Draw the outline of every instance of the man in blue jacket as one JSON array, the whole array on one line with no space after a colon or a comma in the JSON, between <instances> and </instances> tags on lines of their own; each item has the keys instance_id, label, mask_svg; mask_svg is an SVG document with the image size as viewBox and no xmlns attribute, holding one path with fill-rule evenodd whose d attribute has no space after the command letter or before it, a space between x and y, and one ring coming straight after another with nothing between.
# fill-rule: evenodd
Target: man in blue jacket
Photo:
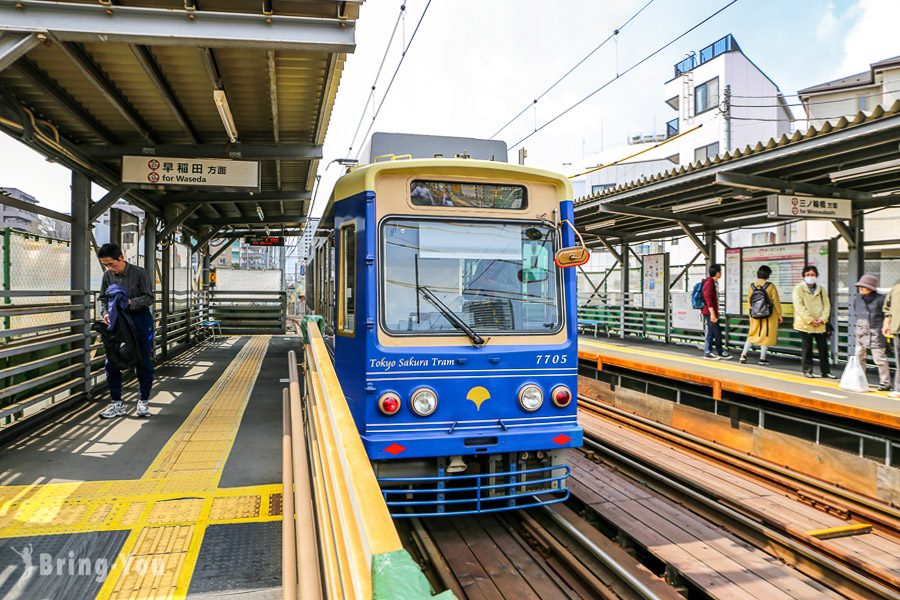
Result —
<instances>
[{"instance_id":1,"label":"man in blue jacket","mask_svg":"<svg viewBox=\"0 0 900 600\"><path fill-rule=\"evenodd\" d=\"M139 355L139 360L136 370L139 383L139 397L136 414L139 417L150 417L148 402L153 380L153 318L151 310L154 300L152 280L144 268L126 262L121 249L116 244L104 244L98 251L99 259L105 270L101 286L101 309L104 324L110 325L110 310L125 309L134 325ZM122 398L122 372L107 361L105 367L111 400L109 405L100 414L100 418L113 418L126 415ZM113 285L117 285L126 292L127 300L123 306L111 306L107 290Z\"/></svg>"}]
</instances>

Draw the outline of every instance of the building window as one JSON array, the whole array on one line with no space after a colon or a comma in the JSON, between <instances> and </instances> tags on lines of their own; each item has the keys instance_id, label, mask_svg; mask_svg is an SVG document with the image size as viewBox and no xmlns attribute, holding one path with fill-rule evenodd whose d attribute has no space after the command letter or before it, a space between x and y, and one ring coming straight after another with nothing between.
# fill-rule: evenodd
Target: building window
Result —
<instances>
[{"instance_id":1,"label":"building window","mask_svg":"<svg viewBox=\"0 0 900 600\"><path fill-rule=\"evenodd\" d=\"M717 77L695 87L694 92L694 101L695 115L702 113L716 107L719 100L719 82Z\"/></svg>"},{"instance_id":2,"label":"building window","mask_svg":"<svg viewBox=\"0 0 900 600\"><path fill-rule=\"evenodd\" d=\"M592 185L592 189L591 193L594 194L600 193L605 191L608 189L615 187L615 183L607 183L605 184L600 184Z\"/></svg>"},{"instance_id":3,"label":"building window","mask_svg":"<svg viewBox=\"0 0 900 600\"><path fill-rule=\"evenodd\" d=\"M702 162L708 158L713 159L719 152L719 143L717 142L704 146L695 149L694 162Z\"/></svg>"},{"instance_id":4,"label":"building window","mask_svg":"<svg viewBox=\"0 0 900 600\"><path fill-rule=\"evenodd\" d=\"M338 333L351 336L355 333L356 267L356 226L354 222L342 226L340 230L340 267L339 276L340 284L338 320Z\"/></svg>"},{"instance_id":5,"label":"building window","mask_svg":"<svg viewBox=\"0 0 900 600\"><path fill-rule=\"evenodd\" d=\"M857 98L857 111L868 111L868 97L864 95Z\"/></svg>"}]
</instances>

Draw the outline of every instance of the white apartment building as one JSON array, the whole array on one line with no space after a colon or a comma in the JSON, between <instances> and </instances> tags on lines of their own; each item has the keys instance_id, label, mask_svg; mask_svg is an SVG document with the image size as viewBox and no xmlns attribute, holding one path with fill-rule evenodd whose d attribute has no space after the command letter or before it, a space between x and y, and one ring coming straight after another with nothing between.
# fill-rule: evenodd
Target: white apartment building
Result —
<instances>
[{"instance_id":1,"label":"white apartment building","mask_svg":"<svg viewBox=\"0 0 900 600\"><path fill-rule=\"evenodd\" d=\"M900 99L900 55L870 64L868 70L831 81L815 85L799 90L798 95L805 111L809 126L819 128L827 121L835 122L843 116L851 120L861 111L869 115L879 105L887 109ZM889 241L897 240L897 224L900 220L900 208L889 208L866 215L865 236L868 241L884 240ZM822 239L835 236L834 230L830 223L818 221L804 221L799 224L798 239Z\"/></svg>"}]
</instances>

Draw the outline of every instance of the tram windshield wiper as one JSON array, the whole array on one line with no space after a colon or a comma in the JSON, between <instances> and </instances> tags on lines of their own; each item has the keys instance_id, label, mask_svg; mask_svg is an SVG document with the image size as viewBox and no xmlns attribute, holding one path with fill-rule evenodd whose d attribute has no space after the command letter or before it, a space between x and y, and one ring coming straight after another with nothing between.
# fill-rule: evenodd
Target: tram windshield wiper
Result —
<instances>
[{"instance_id":1,"label":"tram windshield wiper","mask_svg":"<svg viewBox=\"0 0 900 600\"><path fill-rule=\"evenodd\" d=\"M415 288L420 293L453 325L469 337L474 345L479 346L485 344L485 340L469 326L454 312L439 299L431 290L424 286L419 285Z\"/></svg>"}]
</instances>

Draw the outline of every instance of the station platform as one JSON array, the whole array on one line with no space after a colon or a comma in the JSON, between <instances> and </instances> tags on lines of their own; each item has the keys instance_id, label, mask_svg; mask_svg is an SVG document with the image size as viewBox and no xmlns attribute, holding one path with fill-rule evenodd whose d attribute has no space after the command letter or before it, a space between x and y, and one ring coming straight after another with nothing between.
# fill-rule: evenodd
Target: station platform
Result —
<instances>
[{"instance_id":1,"label":"station platform","mask_svg":"<svg viewBox=\"0 0 900 600\"><path fill-rule=\"evenodd\" d=\"M752 353L748 364L739 364L737 354L730 360L711 360L703 358L702 351L694 347L657 344L635 340L605 339L582 336L579 340L579 359L595 361L600 369L605 365L673 380L710 387L713 399L721 400L724 391L775 403L866 423L900 431L900 399L890 398L886 392L855 393L840 389L837 380L804 377L800 369L799 360L771 357L772 364L764 366L754 364L759 354ZM842 369L838 368L834 373L839 377Z\"/></svg>"},{"instance_id":2,"label":"station platform","mask_svg":"<svg viewBox=\"0 0 900 600\"><path fill-rule=\"evenodd\" d=\"M118 598L229 597L239 593L244 599L281 598L281 472L282 390L288 350L300 348L299 338L288 336L217 337L158 366L150 419L134 416L134 387L126 388L127 417L113 420L99 419L100 403L81 404L69 414L5 445L0 452L0 598Z\"/></svg>"}]
</instances>

